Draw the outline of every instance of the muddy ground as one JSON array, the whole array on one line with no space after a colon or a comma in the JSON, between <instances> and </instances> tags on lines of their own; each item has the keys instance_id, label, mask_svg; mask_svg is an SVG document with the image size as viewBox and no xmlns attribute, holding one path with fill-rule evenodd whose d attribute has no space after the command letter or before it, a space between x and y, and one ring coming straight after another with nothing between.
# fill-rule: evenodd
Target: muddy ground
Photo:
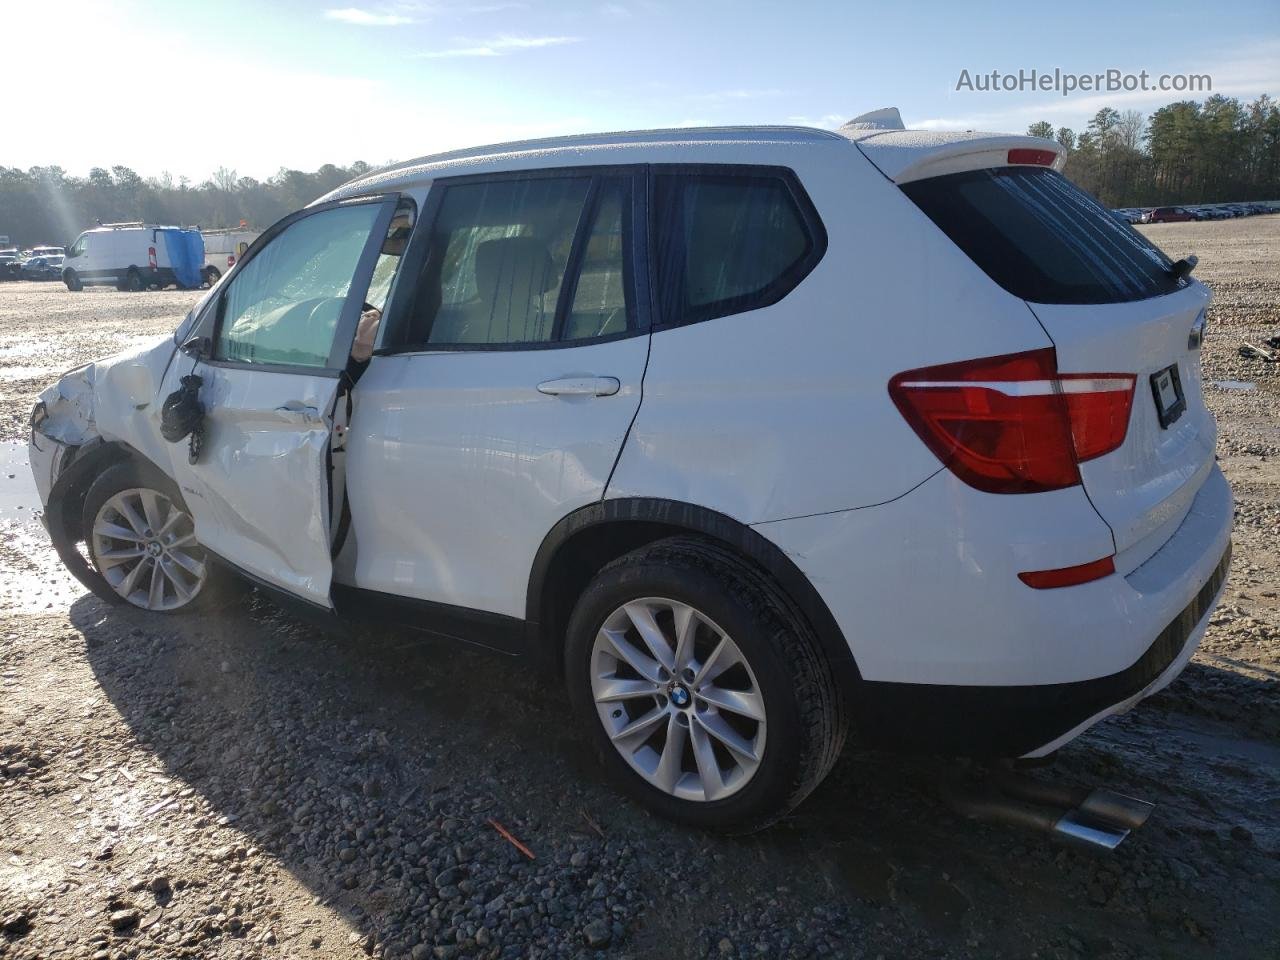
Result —
<instances>
[{"instance_id":1,"label":"muddy ground","mask_svg":"<svg viewBox=\"0 0 1280 960\"><path fill-rule=\"evenodd\" d=\"M965 769L960 761L898 758L850 749L828 781L787 822L751 839L718 839L665 824L622 800L606 785L557 688L542 685L518 663L388 632L326 636L255 597L215 618L198 620L145 615L98 602L61 571L34 517L21 446L6 446L0 495L0 957L433 957L918 957L1280 957L1280 365L1237 356L1239 343L1280 333L1280 216L1143 228L1173 255L1199 254L1198 275L1216 289L1205 353L1207 380L1251 383L1206 388L1221 425L1219 453L1238 500L1235 559L1225 598L1193 663L1173 688L1064 748L1053 774L1071 784L1103 784L1159 803L1150 823L1109 858L1074 852L1043 837L958 820L936 798L935 783ZM197 295L93 290L73 295L57 284L0 284L0 437L20 440L33 393L65 368L173 328ZM490 823L497 821L535 855L529 860Z\"/></svg>"}]
</instances>

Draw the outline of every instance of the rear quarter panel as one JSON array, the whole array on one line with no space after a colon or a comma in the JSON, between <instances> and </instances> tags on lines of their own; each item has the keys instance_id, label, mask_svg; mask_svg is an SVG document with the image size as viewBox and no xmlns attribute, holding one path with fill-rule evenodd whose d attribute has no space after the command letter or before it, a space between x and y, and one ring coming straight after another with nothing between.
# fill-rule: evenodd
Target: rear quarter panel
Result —
<instances>
[{"instance_id":1,"label":"rear quarter panel","mask_svg":"<svg viewBox=\"0 0 1280 960\"><path fill-rule=\"evenodd\" d=\"M827 253L808 276L780 302L760 309L654 333L642 405L609 487L608 496L654 496L698 504L748 523L868 506L897 498L942 468L890 401L886 384L895 373L914 367L1049 346L1049 340L1026 306L985 276L851 144L833 143L759 161L792 167L815 205L828 233Z\"/></svg>"}]
</instances>

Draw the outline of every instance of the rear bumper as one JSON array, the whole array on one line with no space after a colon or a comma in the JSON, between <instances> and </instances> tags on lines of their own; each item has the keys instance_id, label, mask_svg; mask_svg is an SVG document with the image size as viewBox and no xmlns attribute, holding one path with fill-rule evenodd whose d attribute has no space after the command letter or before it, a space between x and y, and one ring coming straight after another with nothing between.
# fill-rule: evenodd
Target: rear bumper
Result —
<instances>
[{"instance_id":1,"label":"rear bumper","mask_svg":"<svg viewBox=\"0 0 1280 960\"><path fill-rule=\"evenodd\" d=\"M856 693L861 702L858 712L867 730L881 731L874 739L883 746L988 756L1045 756L1107 717L1123 712L1171 683L1182 671L1199 644L1227 577L1231 551L1229 545L1211 575L1188 605L1161 632L1136 662L1120 672L1096 679L1059 684L995 687L873 683L862 683Z\"/></svg>"},{"instance_id":2,"label":"rear bumper","mask_svg":"<svg viewBox=\"0 0 1280 960\"><path fill-rule=\"evenodd\" d=\"M1215 464L1167 542L1135 570L1072 587L1035 591L1016 579L1019 570L1051 569L1105 556L1111 549L1096 536L1097 512L1065 496L1000 497L972 491L944 471L903 498L880 507L756 526L787 552L822 595L848 642L862 678L850 692L851 706L878 740L897 746L988 755L1039 755L1056 748L1106 716L1120 711L1169 684L1193 654L1222 588L1229 562L1233 501L1229 485Z\"/></svg>"}]
</instances>

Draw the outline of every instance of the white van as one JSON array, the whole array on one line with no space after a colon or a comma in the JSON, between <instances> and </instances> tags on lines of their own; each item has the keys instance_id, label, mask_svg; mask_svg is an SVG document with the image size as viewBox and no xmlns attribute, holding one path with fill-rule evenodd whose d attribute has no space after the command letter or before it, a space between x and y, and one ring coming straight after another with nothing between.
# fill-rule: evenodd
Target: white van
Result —
<instances>
[{"instance_id":1,"label":"white van","mask_svg":"<svg viewBox=\"0 0 1280 960\"><path fill-rule=\"evenodd\" d=\"M222 273L230 269L240 259L261 232L243 228L226 228L202 231L205 249L205 276L210 285L218 280Z\"/></svg>"},{"instance_id":2,"label":"white van","mask_svg":"<svg viewBox=\"0 0 1280 960\"><path fill-rule=\"evenodd\" d=\"M205 269L203 242L199 230L137 222L103 225L82 233L66 252L62 278L69 290L79 292L85 285L112 284L122 291L135 291L150 287L159 288L174 284L188 289L216 281L217 275L210 276Z\"/></svg>"}]
</instances>

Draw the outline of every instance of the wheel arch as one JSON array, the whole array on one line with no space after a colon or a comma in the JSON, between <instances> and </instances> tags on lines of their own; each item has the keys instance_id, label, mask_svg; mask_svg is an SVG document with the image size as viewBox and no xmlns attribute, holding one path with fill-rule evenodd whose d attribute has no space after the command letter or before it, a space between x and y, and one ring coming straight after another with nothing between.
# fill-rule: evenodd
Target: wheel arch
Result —
<instances>
[{"instance_id":1,"label":"wheel arch","mask_svg":"<svg viewBox=\"0 0 1280 960\"><path fill-rule=\"evenodd\" d=\"M76 579L97 595L114 602L116 594L75 546L84 539L82 516L86 496L95 479L107 468L123 462L132 462L147 470L155 471L167 478L167 474L141 453L125 443L95 438L77 448L74 458L63 467L52 487L45 509L45 520L52 544L64 564Z\"/></svg>"},{"instance_id":2,"label":"wheel arch","mask_svg":"<svg viewBox=\"0 0 1280 960\"><path fill-rule=\"evenodd\" d=\"M627 497L602 501L580 508L561 519L544 538L532 563L526 601L526 621L530 647L541 667L559 677L563 671L563 633L576 600L600 568L611 561L646 544L672 536L695 535L720 544L764 572L814 632L838 682L857 681L861 677L842 630L812 583L780 548L751 527L721 513L697 505L664 499Z\"/></svg>"}]
</instances>

